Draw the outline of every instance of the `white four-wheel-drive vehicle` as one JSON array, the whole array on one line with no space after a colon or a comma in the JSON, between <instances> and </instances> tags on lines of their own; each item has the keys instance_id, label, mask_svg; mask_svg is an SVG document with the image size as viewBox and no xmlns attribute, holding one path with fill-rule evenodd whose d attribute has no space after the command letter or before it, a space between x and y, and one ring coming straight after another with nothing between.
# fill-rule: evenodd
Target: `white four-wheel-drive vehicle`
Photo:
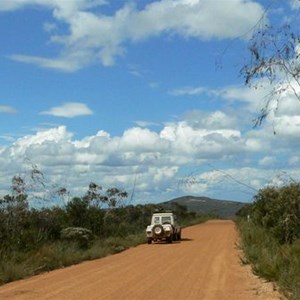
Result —
<instances>
[{"instance_id":1,"label":"white four-wheel-drive vehicle","mask_svg":"<svg viewBox=\"0 0 300 300\"><path fill-rule=\"evenodd\" d=\"M176 216L171 212L159 212L153 214L152 217L151 221L151 225L148 225L146 229L147 240L148 244L151 244L153 240L154 241L160 241L164 240L168 242L168 243L172 243L173 241L180 240L181 238L181 227L178 225Z\"/></svg>"}]
</instances>

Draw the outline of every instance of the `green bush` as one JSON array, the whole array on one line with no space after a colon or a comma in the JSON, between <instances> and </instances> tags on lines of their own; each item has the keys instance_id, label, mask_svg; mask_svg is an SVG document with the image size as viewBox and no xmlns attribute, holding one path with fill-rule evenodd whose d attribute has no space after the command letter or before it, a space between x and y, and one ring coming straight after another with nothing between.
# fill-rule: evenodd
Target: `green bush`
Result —
<instances>
[{"instance_id":1,"label":"green bush","mask_svg":"<svg viewBox=\"0 0 300 300\"><path fill-rule=\"evenodd\" d=\"M253 223L269 230L271 234L273 234L280 244L291 243L299 238L300 238L300 183L292 183L281 188L275 187L270 187L260 190L254 198L253 204L249 205L237 213L244 218L246 214L249 215Z\"/></svg>"},{"instance_id":2,"label":"green bush","mask_svg":"<svg viewBox=\"0 0 300 300\"><path fill-rule=\"evenodd\" d=\"M242 208L238 213L239 219L237 223L240 231L241 243L243 249L246 256L246 260L251 263L255 272L263 277L276 282L290 299L300 299L300 184L294 182L282 187L268 187L260 190L254 198L254 202Z\"/></svg>"}]
</instances>

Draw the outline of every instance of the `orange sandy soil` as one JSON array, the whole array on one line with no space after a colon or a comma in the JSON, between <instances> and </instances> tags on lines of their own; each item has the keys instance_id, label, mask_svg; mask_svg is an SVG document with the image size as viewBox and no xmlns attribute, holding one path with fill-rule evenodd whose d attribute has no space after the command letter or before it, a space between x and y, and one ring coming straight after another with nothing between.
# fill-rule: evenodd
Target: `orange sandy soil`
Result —
<instances>
[{"instance_id":1,"label":"orange sandy soil","mask_svg":"<svg viewBox=\"0 0 300 300\"><path fill-rule=\"evenodd\" d=\"M237 246L238 237L234 223L230 221L216 220L183 229L183 240L172 244L161 243L149 245L144 244L115 255L43 274L4 285L0 287L0 299L18 300L27 299L68 299L73 300L106 299L118 299L127 300L140 299L145 300L150 299L157 300L161 299L168 300L178 299L183 300L189 299L226 300L268 300L283 299L273 286L252 274L249 266L242 265L240 261L241 253Z\"/></svg>"}]
</instances>

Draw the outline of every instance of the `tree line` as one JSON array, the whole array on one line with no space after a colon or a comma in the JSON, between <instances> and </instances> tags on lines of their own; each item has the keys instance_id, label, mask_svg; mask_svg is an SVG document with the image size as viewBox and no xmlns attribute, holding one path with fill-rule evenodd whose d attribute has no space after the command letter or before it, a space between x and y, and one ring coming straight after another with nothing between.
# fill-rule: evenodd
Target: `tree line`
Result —
<instances>
[{"instance_id":1,"label":"tree line","mask_svg":"<svg viewBox=\"0 0 300 300\"><path fill-rule=\"evenodd\" d=\"M126 238L126 236L143 233L151 218L152 213L158 209L162 209L161 205L152 204L140 205L125 205L128 194L125 190L115 187L104 189L95 182L91 182L83 196L79 197L74 197L64 204L50 205L51 201L45 200L42 207L36 205L32 202L33 192L33 182L43 186L43 174L34 166L26 180L25 176L13 176L11 186L11 192L0 199L0 258L5 259L13 252L29 253L31 251L38 251L42 246L60 241L77 243L78 247L87 248L96 240L112 237ZM196 213L188 212L186 207L175 203L172 208L182 222L186 223L195 219ZM64 196L68 191L64 188L58 188L55 197Z\"/></svg>"}]
</instances>

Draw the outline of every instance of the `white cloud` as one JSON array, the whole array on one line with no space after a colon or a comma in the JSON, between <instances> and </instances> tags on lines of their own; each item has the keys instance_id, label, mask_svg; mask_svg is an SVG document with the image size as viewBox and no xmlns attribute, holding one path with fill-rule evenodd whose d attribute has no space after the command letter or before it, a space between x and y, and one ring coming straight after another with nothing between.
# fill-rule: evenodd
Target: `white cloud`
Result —
<instances>
[{"instance_id":1,"label":"white cloud","mask_svg":"<svg viewBox=\"0 0 300 300\"><path fill-rule=\"evenodd\" d=\"M270 93L270 88L265 87L263 88L250 88L246 86L228 86L224 88L215 89L211 89L207 87L197 86L199 87L186 87L175 89L169 92L171 95L183 97L188 96L197 96L206 95L212 98L220 98L227 101L229 103L242 103L248 111L252 112L258 112L263 106L269 98L268 97Z\"/></svg>"},{"instance_id":2,"label":"white cloud","mask_svg":"<svg viewBox=\"0 0 300 300\"><path fill-rule=\"evenodd\" d=\"M262 139L256 138L248 138L246 142L246 146L249 152L250 151L256 152L263 151L265 148L261 140Z\"/></svg>"},{"instance_id":3,"label":"white cloud","mask_svg":"<svg viewBox=\"0 0 300 300\"><path fill-rule=\"evenodd\" d=\"M217 92L219 97L220 97L228 101L244 103L249 111L252 112L258 112L262 107L268 96L270 92L270 90L265 88L250 88L246 86L230 86L225 88L218 91Z\"/></svg>"},{"instance_id":4,"label":"white cloud","mask_svg":"<svg viewBox=\"0 0 300 300\"><path fill-rule=\"evenodd\" d=\"M175 35L185 38L195 38L205 40L214 38L219 39L240 37L251 29L263 14L263 7L254 1L228 0L225 7L223 1L195 0L167 0L155 1L147 4L140 10L131 2L127 3L113 14L107 15L92 12L90 8L103 5L106 1L86 1L82 0L74 1L46 0L18 0L14 1L4 0L0 2L0 10L5 11L19 9L29 5L38 5L43 6L53 11L53 17L55 21L64 22L69 28L69 34L61 35L53 33L50 39L52 43L61 45L61 52L56 58L34 57L18 53L10 56L12 59L23 62L36 64L42 67L51 68L67 71L75 71L88 65L100 62L106 66L114 64L116 57L124 55L126 51L123 45L127 42L135 42L162 35ZM47 24L45 28L51 34L55 22L51 22L50 28ZM58 32L59 26L54 31Z\"/></svg>"},{"instance_id":5,"label":"white cloud","mask_svg":"<svg viewBox=\"0 0 300 300\"><path fill-rule=\"evenodd\" d=\"M274 157L268 156L266 156L259 161L259 165L264 166L271 166L275 164L276 163L276 159Z\"/></svg>"},{"instance_id":6,"label":"white cloud","mask_svg":"<svg viewBox=\"0 0 300 300\"><path fill-rule=\"evenodd\" d=\"M191 174L187 174L186 176L182 178L181 183L183 190L187 193L195 193L210 194L213 190L221 195L224 190L227 190L230 185L231 190L232 189L238 190L239 192L243 191L247 194L251 195L255 193L255 191L263 187L266 181L265 179L266 173L263 171L258 169L246 167L242 167L237 169L231 168L216 170L211 170L203 172L199 172ZM221 196L220 198L225 198ZM213 169L213 165L211 168Z\"/></svg>"},{"instance_id":7,"label":"white cloud","mask_svg":"<svg viewBox=\"0 0 300 300\"><path fill-rule=\"evenodd\" d=\"M300 143L298 138L300 135L300 100L296 97L295 92L299 95L300 91L300 87L294 84L292 88L288 83L283 83L281 94L272 95L272 85L268 84L265 80L258 80L256 83L259 88L251 88L243 86L232 86L216 89L210 89L206 87L193 87L176 89L169 93L178 96L200 96L204 94L214 98L218 97L226 101L227 107L226 115L224 111L217 111L207 116L205 113L197 111L190 111L184 116L191 126L195 127L200 126L209 125L213 128L233 128L247 124L261 116L262 109L266 109L267 115L262 125L258 126L254 131L248 131L246 144L249 150L252 149L253 151L266 150L272 139L274 133L287 144L294 143L292 144ZM236 104L239 104L238 115ZM230 111L233 116L230 117Z\"/></svg>"},{"instance_id":8,"label":"white cloud","mask_svg":"<svg viewBox=\"0 0 300 300\"><path fill-rule=\"evenodd\" d=\"M215 170L213 166L211 166L212 170L202 172L200 171L190 174L188 174L182 178L180 183L183 190L187 193L199 193L209 195L220 194L219 198L223 198L224 191L229 195L228 186L232 191L232 195L236 190L241 196L243 193L248 196L249 201L258 191L258 190L268 186L281 186L293 180L299 180L299 169L286 170L282 170L279 172L274 169L255 168L251 167L230 168Z\"/></svg>"},{"instance_id":9,"label":"white cloud","mask_svg":"<svg viewBox=\"0 0 300 300\"><path fill-rule=\"evenodd\" d=\"M134 122L137 126L142 127L148 127L155 126L159 126L159 124L154 122L146 121L139 120Z\"/></svg>"},{"instance_id":10,"label":"white cloud","mask_svg":"<svg viewBox=\"0 0 300 300\"><path fill-rule=\"evenodd\" d=\"M217 89L211 89L199 86L173 90L172 94L176 96L200 96L204 94L210 97L217 97L226 101L226 112L221 110L210 113L195 110L187 112L184 117L189 125L194 128L227 129L238 129L243 132L243 146L250 152L256 153L270 151L274 152L285 151L295 156L295 147L300 145L300 102L295 94L295 90L299 95L300 87L295 85L292 88L288 85L284 85L281 95L274 95L270 92L273 88L264 80L259 80L255 83L262 88L256 88L258 89L239 86L230 86ZM265 107L268 113L262 124L253 129L249 128L249 124L260 116L261 112ZM262 161L261 164L267 163Z\"/></svg>"},{"instance_id":11,"label":"white cloud","mask_svg":"<svg viewBox=\"0 0 300 300\"><path fill-rule=\"evenodd\" d=\"M274 120L276 123L275 127L276 133L277 134L281 137L283 137L291 139L298 139L300 135L300 115L294 116L290 116L286 115L278 118L275 117Z\"/></svg>"},{"instance_id":12,"label":"white cloud","mask_svg":"<svg viewBox=\"0 0 300 300\"><path fill-rule=\"evenodd\" d=\"M74 102L69 102L67 103L66 103L61 106L54 107L47 111L44 111L40 112L40 114L56 116L57 117L61 117L72 118L80 116L89 115L93 114L92 110L85 104L84 103Z\"/></svg>"},{"instance_id":13,"label":"white cloud","mask_svg":"<svg viewBox=\"0 0 300 300\"><path fill-rule=\"evenodd\" d=\"M55 59L51 59L39 57L22 55L12 55L9 57L13 60L20 62L39 65L41 67L59 70L65 72L71 72L76 71L81 68L81 64L83 64L86 59L84 56L86 54L82 53L82 57L80 57L80 53L77 53L79 54L70 55L66 57L63 57Z\"/></svg>"},{"instance_id":14,"label":"white cloud","mask_svg":"<svg viewBox=\"0 0 300 300\"><path fill-rule=\"evenodd\" d=\"M290 0L289 5L290 3L291 8L296 10L300 8L300 4L298 0Z\"/></svg>"},{"instance_id":15,"label":"white cloud","mask_svg":"<svg viewBox=\"0 0 300 300\"><path fill-rule=\"evenodd\" d=\"M92 136L85 137L80 140L73 140L73 134L67 131L66 127L62 126L38 132L32 135L28 135L18 139L10 146L4 147L1 154L0 171L7 178L14 175L14 172L24 169L24 158L28 158L39 166L47 174L58 183L63 179L68 180L74 192L83 191L90 181L100 178L103 185L112 185L131 186L134 181L134 176L138 176L138 191L144 193L154 191L164 192L176 189L177 183L176 175L180 167L187 162L198 164L202 161L211 159L217 155L219 159L229 154L233 154L243 148L243 143L238 131L223 129L210 130L203 128L192 128L186 122L167 124L163 130L158 133L145 128L135 127L128 129L121 136L111 137L109 133L101 131Z\"/></svg>"},{"instance_id":16,"label":"white cloud","mask_svg":"<svg viewBox=\"0 0 300 300\"><path fill-rule=\"evenodd\" d=\"M201 87L185 87L176 89L169 91L169 95L170 94L174 96L193 96L205 94L208 93L209 95L211 91L209 89L199 86Z\"/></svg>"},{"instance_id":17,"label":"white cloud","mask_svg":"<svg viewBox=\"0 0 300 300\"><path fill-rule=\"evenodd\" d=\"M185 112L184 118L187 122L187 123L193 127L197 128L220 129L226 129L237 128L238 121L236 115L229 115L222 111L206 112L198 110L193 110L186 113Z\"/></svg>"},{"instance_id":18,"label":"white cloud","mask_svg":"<svg viewBox=\"0 0 300 300\"><path fill-rule=\"evenodd\" d=\"M278 138L283 142L281 146L285 145L288 147L292 144L299 144L298 138L300 134L300 103L298 99L295 95L291 90L287 90L280 95L280 100L275 97L269 101L268 110L268 114L263 123L263 128L275 133Z\"/></svg>"},{"instance_id":19,"label":"white cloud","mask_svg":"<svg viewBox=\"0 0 300 300\"><path fill-rule=\"evenodd\" d=\"M268 155L268 149L272 144L272 139L268 135L264 135L259 131L251 131L244 134L235 129L222 128L223 123L219 122L221 128L217 127L218 121L211 126L203 124L196 127L184 121L166 124L159 133L146 128L135 127L127 129L122 135L113 137L107 132L101 130L94 135L75 140L73 134L63 126L37 132L18 139L12 144L1 147L0 166L0 190L8 190L9 180L13 175L18 174L26 168L25 158L38 165L50 181L57 185L64 185L71 191L72 195L81 195L85 192L90 181L95 181L104 186L118 186L131 192L135 181L136 198L150 200L150 194L156 201L168 198L177 191L203 194L222 197L225 192L229 195L233 190L245 192L245 199L254 191L244 185L248 185L258 189L270 183L274 175L269 163L274 163L274 169L278 160L276 156L285 146L278 143L276 151L272 152L272 156ZM264 158L259 162L260 169L246 167L256 158L256 154L266 153ZM298 155L298 147L294 147L294 154L288 162L297 169ZM227 165L220 170L213 170L207 171L207 167L215 163ZM197 169L202 170L195 174L183 176L183 171L188 165L190 170ZM290 175L296 178L300 171L294 168ZM214 112L206 118L213 118L219 112ZM232 177L245 184L235 182Z\"/></svg>"},{"instance_id":20,"label":"white cloud","mask_svg":"<svg viewBox=\"0 0 300 300\"><path fill-rule=\"evenodd\" d=\"M55 30L56 28L57 30L57 25L53 23L47 22L45 22L44 25L44 30L47 32L51 32Z\"/></svg>"},{"instance_id":21,"label":"white cloud","mask_svg":"<svg viewBox=\"0 0 300 300\"><path fill-rule=\"evenodd\" d=\"M300 101L292 94L293 95L283 97L279 104L278 103L278 108L276 112L276 116L278 117L283 116L299 116L300 114Z\"/></svg>"},{"instance_id":22,"label":"white cloud","mask_svg":"<svg viewBox=\"0 0 300 300\"><path fill-rule=\"evenodd\" d=\"M16 140L16 141L10 149L11 150L13 155L24 156L27 150L31 147L35 145L41 145L49 143L53 143L53 144L57 145L63 142L67 142L73 137L72 133L69 133L64 126L60 126L60 127L50 129L37 132L35 135L29 135L23 136L23 137Z\"/></svg>"},{"instance_id":23,"label":"white cloud","mask_svg":"<svg viewBox=\"0 0 300 300\"><path fill-rule=\"evenodd\" d=\"M292 156L294 157L290 157L288 161L290 165L298 165L300 160L300 157L298 156Z\"/></svg>"},{"instance_id":24,"label":"white cloud","mask_svg":"<svg viewBox=\"0 0 300 300\"><path fill-rule=\"evenodd\" d=\"M108 2L104 0L80 0L72 1L50 0L2 0L0 3L0 11L11 11L19 9L29 5L34 6L34 5L43 6L50 8L56 8L65 12L75 12L79 9L86 9L105 4Z\"/></svg>"},{"instance_id":25,"label":"white cloud","mask_svg":"<svg viewBox=\"0 0 300 300\"><path fill-rule=\"evenodd\" d=\"M0 105L0 113L16 113L17 111L14 107L2 105Z\"/></svg>"},{"instance_id":26,"label":"white cloud","mask_svg":"<svg viewBox=\"0 0 300 300\"><path fill-rule=\"evenodd\" d=\"M173 155L169 155L169 160L180 164L191 163L197 160L210 159L216 157L220 159L224 158L228 155L241 151L244 146L243 145L242 139L240 139L240 132L236 130L226 129L217 129L195 128L191 127L185 122L167 124L160 134L160 138L170 142L169 148Z\"/></svg>"}]
</instances>

